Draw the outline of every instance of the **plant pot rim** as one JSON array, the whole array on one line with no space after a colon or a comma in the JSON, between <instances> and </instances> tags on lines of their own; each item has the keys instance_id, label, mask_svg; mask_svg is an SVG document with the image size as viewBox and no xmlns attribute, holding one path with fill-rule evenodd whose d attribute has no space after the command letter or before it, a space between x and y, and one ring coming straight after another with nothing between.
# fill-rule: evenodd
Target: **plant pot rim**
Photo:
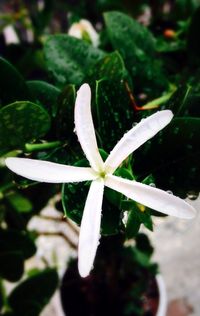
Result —
<instances>
[{"instance_id":1,"label":"plant pot rim","mask_svg":"<svg viewBox=\"0 0 200 316\"><path fill-rule=\"evenodd\" d=\"M156 315L157 316L166 316L167 310L167 298L166 287L164 279L162 275L161 274L157 274L159 275L156 275L156 282L158 287L159 297L159 302L158 309Z\"/></svg>"}]
</instances>

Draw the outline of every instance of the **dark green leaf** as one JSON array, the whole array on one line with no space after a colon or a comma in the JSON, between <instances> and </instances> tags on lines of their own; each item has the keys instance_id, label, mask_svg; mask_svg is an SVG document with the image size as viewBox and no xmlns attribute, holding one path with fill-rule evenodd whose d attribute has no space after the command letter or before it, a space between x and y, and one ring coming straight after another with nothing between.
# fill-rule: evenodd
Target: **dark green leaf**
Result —
<instances>
[{"instance_id":1,"label":"dark green leaf","mask_svg":"<svg viewBox=\"0 0 200 316\"><path fill-rule=\"evenodd\" d=\"M125 67L124 62L121 56L118 51L117 51L107 55L100 60L95 66L90 69L89 70L87 76L88 81L92 84L95 80L106 79L111 81L114 80L126 80L130 81L127 70Z\"/></svg>"},{"instance_id":2,"label":"dark green leaf","mask_svg":"<svg viewBox=\"0 0 200 316\"><path fill-rule=\"evenodd\" d=\"M88 184L79 183L77 184L64 184L62 191L62 202L65 215L74 221L79 225L80 225L85 204L88 192L89 186ZM113 192L113 194L109 193L106 188L107 194L106 192L105 197L109 195L109 199L113 201L111 204L107 198L103 199L102 213L101 228L101 233L104 235L110 235L117 234L122 226L121 217L121 211L118 204L116 208L116 204L119 200L120 194ZM114 204L113 202L114 198Z\"/></svg>"},{"instance_id":3,"label":"dark green leaf","mask_svg":"<svg viewBox=\"0 0 200 316\"><path fill-rule=\"evenodd\" d=\"M126 226L126 235L128 239L134 238L137 234L139 231L141 223L140 219L138 215L138 210L134 210L136 209L132 210L128 213L128 218Z\"/></svg>"},{"instance_id":4,"label":"dark green leaf","mask_svg":"<svg viewBox=\"0 0 200 316\"><path fill-rule=\"evenodd\" d=\"M124 229L122 221L122 212L118 204L118 206L113 205L113 203L110 203L108 199L104 197L103 202L102 210L101 229L101 234L104 235L113 235L117 234ZM113 192L114 194L116 193L114 192ZM120 196L120 194L117 195Z\"/></svg>"},{"instance_id":5,"label":"dark green leaf","mask_svg":"<svg viewBox=\"0 0 200 316\"><path fill-rule=\"evenodd\" d=\"M129 96L126 87L124 80L101 80L96 82L96 105L95 109L97 120L97 124L96 124L99 137L101 145L100 146L109 152L116 144L118 140L122 137L124 133L132 127L133 122L134 112L130 102Z\"/></svg>"},{"instance_id":6,"label":"dark green leaf","mask_svg":"<svg viewBox=\"0 0 200 316\"><path fill-rule=\"evenodd\" d=\"M190 100L193 93L194 93L192 87L188 85L184 87L180 87L172 96L169 100L166 105L166 108L171 110L172 111L174 115L179 116L189 115L188 114L190 104Z\"/></svg>"},{"instance_id":7,"label":"dark green leaf","mask_svg":"<svg viewBox=\"0 0 200 316\"><path fill-rule=\"evenodd\" d=\"M148 237L146 237L148 236L142 233L141 233L136 236L136 245L137 249L145 253L146 253L150 258L153 253L153 248Z\"/></svg>"},{"instance_id":8,"label":"dark green leaf","mask_svg":"<svg viewBox=\"0 0 200 316\"><path fill-rule=\"evenodd\" d=\"M24 262L23 253L19 251L7 251L3 252L0 252L0 276L11 282L15 282L19 280L21 277L23 273L24 269Z\"/></svg>"},{"instance_id":9,"label":"dark green leaf","mask_svg":"<svg viewBox=\"0 0 200 316\"><path fill-rule=\"evenodd\" d=\"M29 237L28 233L22 232L15 230L10 230L0 229L0 252L10 252L14 251L15 252L21 252L24 258L25 259L26 259L34 255L36 248L34 242L30 236Z\"/></svg>"},{"instance_id":10,"label":"dark green leaf","mask_svg":"<svg viewBox=\"0 0 200 316\"><path fill-rule=\"evenodd\" d=\"M32 97L32 101L37 103L43 106L48 112L54 118L57 112L57 103L58 97L60 93L60 90L54 86L44 81L35 80L33 81L27 81L27 85L29 89L31 97Z\"/></svg>"},{"instance_id":11,"label":"dark green leaf","mask_svg":"<svg viewBox=\"0 0 200 316\"><path fill-rule=\"evenodd\" d=\"M20 100L24 100L28 99L28 90L25 82L23 78L17 70L6 60L1 57L0 58L0 106L5 105L12 102Z\"/></svg>"},{"instance_id":12,"label":"dark green leaf","mask_svg":"<svg viewBox=\"0 0 200 316\"><path fill-rule=\"evenodd\" d=\"M38 316L44 307L49 301L51 297L55 291L58 285L58 276L56 270L52 269L47 269L40 272L20 283L11 293L8 299L9 304L16 314L19 315L26 316L24 315Z\"/></svg>"},{"instance_id":13,"label":"dark green leaf","mask_svg":"<svg viewBox=\"0 0 200 316\"><path fill-rule=\"evenodd\" d=\"M56 135L60 138L66 140L73 134L74 126L74 113L75 97L76 93L75 86L73 85L68 85L62 92L62 93L59 98L58 103L58 109L57 114L55 120Z\"/></svg>"},{"instance_id":14,"label":"dark green leaf","mask_svg":"<svg viewBox=\"0 0 200 316\"><path fill-rule=\"evenodd\" d=\"M76 84L81 84L83 80L88 69L94 66L104 55L102 51L96 48L82 40L63 34L58 34L50 36L45 43L44 48L44 52L46 60L47 68L53 77L55 81L58 85L62 87L67 83Z\"/></svg>"},{"instance_id":15,"label":"dark green leaf","mask_svg":"<svg viewBox=\"0 0 200 316\"><path fill-rule=\"evenodd\" d=\"M50 118L47 112L40 106L36 104L26 101L21 101L10 104L4 107L0 111L0 153L3 153L12 149L18 149L23 148L26 142L29 142L35 139L38 139L46 134L50 127Z\"/></svg>"},{"instance_id":16,"label":"dark green leaf","mask_svg":"<svg viewBox=\"0 0 200 316\"><path fill-rule=\"evenodd\" d=\"M151 32L145 27L132 18L120 12L108 12L104 14L104 17L109 37L112 44L114 48L118 50L122 56L125 62L127 68L131 75L134 80L134 84L142 90L148 92L149 88L167 89L168 84L162 72L160 62L155 54L156 50L155 40Z\"/></svg>"}]
</instances>

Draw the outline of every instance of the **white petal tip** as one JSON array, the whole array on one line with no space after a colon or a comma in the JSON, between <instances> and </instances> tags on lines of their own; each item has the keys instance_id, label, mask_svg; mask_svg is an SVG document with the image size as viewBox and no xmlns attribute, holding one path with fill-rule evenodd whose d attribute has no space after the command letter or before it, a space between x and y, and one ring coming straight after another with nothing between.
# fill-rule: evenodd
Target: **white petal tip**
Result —
<instances>
[{"instance_id":1,"label":"white petal tip","mask_svg":"<svg viewBox=\"0 0 200 316\"><path fill-rule=\"evenodd\" d=\"M158 114L158 121L160 124L161 129L163 128L170 123L174 115L173 114L171 110L164 110L160 111L156 113L155 114L155 115Z\"/></svg>"},{"instance_id":2,"label":"white petal tip","mask_svg":"<svg viewBox=\"0 0 200 316\"><path fill-rule=\"evenodd\" d=\"M177 205L176 204L172 205L169 205L164 208L164 214L166 211L166 214L170 215L183 219L193 219L196 215L196 211L191 205L184 201L178 198L178 201L181 201L181 204Z\"/></svg>"},{"instance_id":3,"label":"white petal tip","mask_svg":"<svg viewBox=\"0 0 200 316\"><path fill-rule=\"evenodd\" d=\"M85 271L83 271L79 269L79 273L81 277L81 278L85 278L89 276L89 273Z\"/></svg>"},{"instance_id":4,"label":"white petal tip","mask_svg":"<svg viewBox=\"0 0 200 316\"><path fill-rule=\"evenodd\" d=\"M166 119L166 120L170 122L172 119L174 115L173 114L171 110L164 110L159 113L161 113L165 115Z\"/></svg>"},{"instance_id":5,"label":"white petal tip","mask_svg":"<svg viewBox=\"0 0 200 316\"><path fill-rule=\"evenodd\" d=\"M81 263L82 259L81 261L79 257L78 263L78 267L79 275L83 278L85 278L89 276L91 269L86 261L82 262Z\"/></svg>"},{"instance_id":6,"label":"white petal tip","mask_svg":"<svg viewBox=\"0 0 200 316\"><path fill-rule=\"evenodd\" d=\"M77 92L78 95L82 94L85 95L83 94L88 94L89 93L90 95L91 91L89 84L85 83L84 84L83 83Z\"/></svg>"},{"instance_id":7,"label":"white petal tip","mask_svg":"<svg viewBox=\"0 0 200 316\"><path fill-rule=\"evenodd\" d=\"M189 212L188 210L187 216L186 214L185 219L194 219L196 217L197 211L192 207L191 207Z\"/></svg>"}]
</instances>

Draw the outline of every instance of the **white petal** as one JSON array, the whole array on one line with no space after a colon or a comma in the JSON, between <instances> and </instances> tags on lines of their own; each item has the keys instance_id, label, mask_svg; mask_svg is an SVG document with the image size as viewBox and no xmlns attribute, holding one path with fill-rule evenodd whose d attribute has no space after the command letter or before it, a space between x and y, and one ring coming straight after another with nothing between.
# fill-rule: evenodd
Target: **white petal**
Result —
<instances>
[{"instance_id":1,"label":"white petal","mask_svg":"<svg viewBox=\"0 0 200 316\"><path fill-rule=\"evenodd\" d=\"M92 118L91 109L91 92L90 88L88 84L83 84L79 90L78 89L77 96L75 106L75 127L78 138L82 148L92 168L97 171L103 171L103 161L99 153L97 145L94 127Z\"/></svg>"},{"instance_id":2,"label":"white petal","mask_svg":"<svg viewBox=\"0 0 200 316\"><path fill-rule=\"evenodd\" d=\"M97 176L94 171L90 168L80 167L68 166L60 164L50 162L46 161L36 160L24 158L7 158L5 161L7 167L12 171L19 175L32 180L41 182L52 183L60 183L77 182L82 181L93 180L97 178Z\"/></svg>"},{"instance_id":3,"label":"white petal","mask_svg":"<svg viewBox=\"0 0 200 316\"><path fill-rule=\"evenodd\" d=\"M112 173L116 170L119 165L134 151L138 148L144 143L155 135L167 125L171 120L173 116L172 112L169 110L163 110L165 111L160 111L143 120L135 126L129 131L125 134L113 149L105 162L105 167L108 173Z\"/></svg>"},{"instance_id":4,"label":"white petal","mask_svg":"<svg viewBox=\"0 0 200 316\"><path fill-rule=\"evenodd\" d=\"M183 200L177 197L162 190L134 181L127 180L116 176L110 175L105 180L105 184L106 186L123 194L129 198L148 207L165 214L187 219L193 218L196 212L195 209Z\"/></svg>"},{"instance_id":5,"label":"white petal","mask_svg":"<svg viewBox=\"0 0 200 316\"><path fill-rule=\"evenodd\" d=\"M82 218L80 233L79 237L78 256L78 266L79 272L82 277L85 277L89 275L91 269L92 269L95 256L99 241L100 235L101 212L103 196L104 182L101 178L97 180L92 182L89 191Z\"/></svg>"}]
</instances>

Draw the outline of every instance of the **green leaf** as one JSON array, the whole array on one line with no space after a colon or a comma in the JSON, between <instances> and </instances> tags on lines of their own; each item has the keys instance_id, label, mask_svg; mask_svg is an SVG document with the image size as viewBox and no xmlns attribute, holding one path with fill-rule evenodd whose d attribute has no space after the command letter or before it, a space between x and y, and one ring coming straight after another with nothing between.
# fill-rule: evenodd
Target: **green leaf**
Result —
<instances>
[{"instance_id":1,"label":"green leaf","mask_svg":"<svg viewBox=\"0 0 200 316\"><path fill-rule=\"evenodd\" d=\"M0 252L0 276L11 282L15 282L19 280L21 277L23 273L24 269L24 260L22 252L18 251L7 251L3 252Z\"/></svg>"},{"instance_id":2,"label":"green leaf","mask_svg":"<svg viewBox=\"0 0 200 316\"><path fill-rule=\"evenodd\" d=\"M28 278L24 281L19 284L11 293L8 299L9 304L14 311L18 315L25 315L38 316L41 312L44 307L49 301L51 297L55 291L58 285L58 275L55 269L47 269L40 272Z\"/></svg>"},{"instance_id":3,"label":"green leaf","mask_svg":"<svg viewBox=\"0 0 200 316\"><path fill-rule=\"evenodd\" d=\"M1 57L0 58L0 106L5 105L12 102L20 100L24 100L28 99L28 89L26 85L25 81L21 75L16 69L13 65L12 65L6 60Z\"/></svg>"},{"instance_id":4,"label":"green leaf","mask_svg":"<svg viewBox=\"0 0 200 316\"><path fill-rule=\"evenodd\" d=\"M133 248L133 250L135 257L136 261L143 267L145 267L149 268L149 267L151 264L149 260L149 256L145 253L141 251L136 248Z\"/></svg>"},{"instance_id":5,"label":"green leaf","mask_svg":"<svg viewBox=\"0 0 200 316\"><path fill-rule=\"evenodd\" d=\"M33 206L31 202L31 201L21 194L17 192L11 192L10 194L6 196L7 199L10 204L17 212L22 213L28 213L32 211Z\"/></svg>"},{"instance_id":6,"label":"green leaf","mask_svg":"<svg viewBox=\"0 0 200 316\"><path fill-rule=\"evenodd\" d=\"M160 90L167 89L168 84L162 72L160 61L156 57L156 49L155 40L151 32L145 27L132 18L120 12L115 11L111 12L104 13L105 22L110 40L114 49L118 50L122 56L125 62L126 66L132 77L135 85L144 91L148 92L149 87L156 88Z\"/></svg>"},{"instance_id":7,"label":"green leaf","mask_svg":"<svg viewBox=\"0 0 200 316\"><path fill-rule=\"evenodd\" d=\"M97 128L98 135L100 136L100 147L104 148L108 152L112 150L112 149L127 130L131 129L134 119L134 113L126 87L124 80L108 80L104 79L96 82L96 104L94 110L96 114L97 122L95 125Z\"/></svg>"},{"instance_id":8,"label":"green leaf","mask_svg":"<svg viewBox=\"0 0 200 316\"><path fill-rule=\"evenodd\" d=\"M62 203L65 215L80 225L82 217L84 207L87 196L87 194L89 187L84 183L77 183L73 184L63 184L62 189Z\"/></svg>"},{"instance_id":9,"label":"green leaf","mask_svg":"<svg viewBox=\"0 0 200 316\"><path fill-rule=\"evenodd\" d=\"M170 109L173 113L173 114L177 116L181 116L188 115L189 108L190 104L190 100L193 93L193 90L191 86L190 85L186 85L188 86L181 87L174 93L167 103L166 102L165 108Z\"/></svg>"},{"instance_id":10,"label":"green leaf","mask_svg":"<svg viewBox=\"0 0 200 316\"><path fill-rule=\"evenodd\" d=\"M50 127L50 118L47 112L40 106L36 104L26 101L21 101L10 104L4 107L0 111L0 153L4 153L9 151L13 149L22 149L26 142L30 142L43 136L46 134Z\"/></svg>"},{"instance_id":11,"label":"green leaf","mask_svg":"<svg viewBox=\"0 0 200 316\"><path fill-rule=\"evenodd\" d=\"M136 236L136 245L137 249L148 255L150 258L153 253L153 248L148 237L143 233L141 233Z\"/></svg>"},{"instance_id":12,"label":"green leaf","mask_svg":"<svg viewBox=\"0 0 200 316\"><path fill-rule=\"evenodd\" d=\"M73 129L74 131L74 113L75 97L76 93L75 86L73 85L69 85L65 87L65 88L62 92L59 98L58 103L58 107L57 114L55 120L55 132L58 138L61 139L65 140L69 138L74 134Z\"/></svg>"},{"instance_id":13,"label":"green leaf","mask_svg":"<svg viewBox=\"0 0 200 316\"><path fill-rule=\"evenodd\" d=\"M28 234L29 233L21 232L16 230L4 229L0 229L0 253L7 252L21 252L23 256L24 260L25 259L29 258L35 254L36 250L35 244L34 243L32 239Z\"/></svg>"},{"instance_id":14,"label":"green leaf","mask_svg":"<svg viewBox=\"0 0 200 316\"><path fill-rule=\"evenodd\" d=\"M114 80L126 80L130 81L129 75L122 58L118 51L109 54L104 57L93 67L88 71L87 78L91 84L96 80L105 79L107 79L111 81Z\"/></svg>"},{"instance_id":15,"label":"green leaf","mask_svg":"<svg viewBox=\"0 0 200 316\"><path fill-rule=\"evenodd\" d=\"M101 235L105 235L107 236L112 235L119 234L119 232L124 230L124 226L122 222L122 212L118 204L117 206L112 203L106 198L104 197L103 201L102 210L101 229ZM117 192L113 192L114 194ZM105 196L107 196L106 193ZM117 195L120 196L120 194Z\"/></svg>"},{"instance_id":16,"label":"green leaf","mask_svg":"<svg viewBox=\"0 0 200 316\"><path fill-rule=\"evenodd\" d=\"M54 86L44 81L34 80L32 81L27 81L27 85L29 89L31 97L32 97L32 101L43 106L52 117L56 117L55 116L57 112L57 105L58 97L60 93L60 90Z\"/></svg>"},{"instance_id":17,"label":"green leaf","mask_svg":"<svg viewBox=\"0 0 200 316\"><path fill-rule=\"evenodd\" d=\"M69 36L65 34L58 34L56 35L49 36L44 46L44 53L45 55L47 68L51 74L55 81L58 86L62 87L68 83L80 85L82 82L88 69L92 67L104 56L104 52L96 48L82 40Z\"/></svg>"},{"instance_id":18,"label":"green leaf","mask_svg":"<svg viewBox=\"0 0 200 316\"><path fill-rule=\"evenodd\" d=\"M81 183L76 184L63 184L62 193L62 203L65 215L74 221L79 225L80 225L83 213L84 207L86 201L89 188L88 182L85 184ZM121 215L121 211L117 205L116 207L116 202L120 196L120 194L116 194L113 191L112 197L110 196L112 203L106 198L104 196L102 208L101 232L102 235L110 235L117 234L122 227ZM104 195L107 197L110 192L108 193L109 190L106 189L107 193ZM114 198L115 203L112 202Z\"/></svg>"},{"instance_id":19,"label":"green leaf","mask_svg":"<svg viewBox=\"0 0 200 316\"><path fill-rule=\"evenodd\" d=\"M137 234L139 231L141 223L142 224L148 229L153 232L153 224L151 216L150 209L136 202L131 200L128 201L124 200L126 201L122 201L122 208L123 210L128 211L128 216L126 226L126 234L127 238L134 238Z\"/></svg>"},{"instance_id":20,"label":"green leaf","mask_svg":"<svg viewBox=\"0 0 200 316\"><path fill-rule=\"evenodd\" d=\"M138 210L136 210L134 209L128 213L128 219L126 225L126 237L129 239L134 238L137 234L139 231L141 223L140 219L138 215Z\"/></svg>"},{"instance_id":21,"label":"green leaf","mask_svg":"<svg viewBox=\"0 0 200 316\"><path fill-rule=\"evenodd\" d=\"M141 222L142 223L143 223L145 227L151 231L153 231L153 224L151 216L151 214L148 208L147 209L146 206L144 211L139 211L138 214L139 218Z\"/></svg>"}]
</instances>

